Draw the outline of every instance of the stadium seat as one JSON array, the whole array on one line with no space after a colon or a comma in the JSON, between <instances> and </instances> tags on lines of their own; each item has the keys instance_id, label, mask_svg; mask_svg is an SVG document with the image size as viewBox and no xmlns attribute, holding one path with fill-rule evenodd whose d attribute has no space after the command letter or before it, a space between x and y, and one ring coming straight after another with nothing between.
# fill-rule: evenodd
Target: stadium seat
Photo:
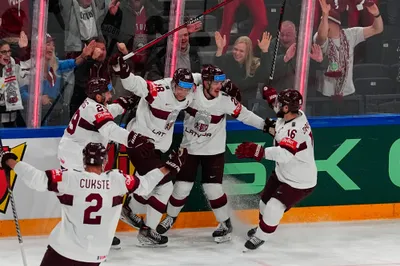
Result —
<instances>
[{"instance_id":1,"label":"stadium seat","mask_svg":"<svg viewBox=\"0 0 400 266\"><path fill-rule=\"evenodd\" d=\"M388 66L380 64L358 64L353 66L353 78L354 80L360 78L389 78L390 76L390 70Z\"/></svg>"},{"instance_id":2,"label":"stadium seat","mask_svg":"<svg viewBox=\"0 0 400 266\"><path fill-rule=\"evenodd\" d=\"M374 95L391 94L396 92L396 86L393 80L389 78L359 78L354 80L355 87L356 89L356 93L360 95Z\"/></svg>"},{"instance_id":3,"label":"stadium seat","mask_svg":"<svg viewBox=\"0 0 400 266\"><path fill-rule=\"evenodd\" d=\"M385 95L366 95L365 97L366 109L366 114L387 113L400 113L400 95L398 94L387 94Z\"/></svg>"},{"instance_id":4,"label":"stadium seat","mask_svg":"<svg viewBox=\"0 0 400 266\"><path fill-rule=\"evenodd\" d=\"M400 59L400 39L387 39L389 40L384 40L382 44L382 58L381 63L384 64L389 65L399 63Z\"/></svg>"},{"instance_id":5,"label":"stadium seat","mask_svg":"<svg viewBox=\"0 0 400 266\"><path fill-rule=\"evenodd\" d=\"M306 102L307 106L307 110L310 116L328 116L351 115L357 115L364 114L364 97L360 95L353 95L345 97L340 101L336 101L329 97L308 97Z\"/></svg>"}]
</instances>

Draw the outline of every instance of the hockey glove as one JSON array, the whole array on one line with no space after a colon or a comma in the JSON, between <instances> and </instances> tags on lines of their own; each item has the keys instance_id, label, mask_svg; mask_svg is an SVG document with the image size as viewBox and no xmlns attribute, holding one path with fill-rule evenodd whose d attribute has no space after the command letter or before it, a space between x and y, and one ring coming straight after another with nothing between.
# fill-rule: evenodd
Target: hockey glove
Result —
<instances>
[{"instance_id":1,"label":"hockey glove","mask_svg":"<svg viewBox=\"0 0 400 266\"><path fill-rule=\"evenodd\" d=\"M230 79L228 79L223 83L221 91L225 92L225 93L234 98L238 101L241 102L241 95L240 90L235 84L234 85Z\"/></svg>"},{"instance_id":2,"label":"hockey glove","mask_svg":"<svg viewBox=\"0 0 400 266\"><path fill-rule=\"evenodd\" d=\"M134 150L139 153L143 158L148 158L154 150L155 149L154 144L154 140L133 131L132 130L128 136L128 142L127 140L128 145L128 148L136 149Z\"/></svg>"},{"instance_id":3,"label":"hockey glove","mask_svg":"<svg viewBox=\"0 0 400 266\"><path fill-rule=\"evenodd\" d=\"M267 118L266 117L264 126L263 131L264 133L268 133L269 134L273 137L275 137L275 129L276 121L273 120L269 118Z\"/></svg>"},{"instance_id":4,"label":"hockey glove","mask_svg":"<svg viewBox=\"0 0 400 266\"><path fill-rule=\"evenodd\" d=\"M140 97L136 96L125 96L121 97L120 97L113 102L119 104L122 108L126 110L130 110L134 109L137 105L140 99Z\"/></svg>"},{"instance_id":5,"label":"hockey glove","mask_svg":"<svg viewBox=\"0 0 400 266\"><path fill-rule=\"evenodd\" d=\"M277 93L276 89L275 89L271 87L264 86L263 89L262 95L264 100L266 100L268 104L272 109L277 97Z\"/></svg>"},{"instance_id":6,"label":"hockey glove","mask_svg":"<svg viewBox=\"0 0 400 266\"><path fill-rule=\"evenodd\" d=\"M3 151L0 153L1 159L1 168L7 170L5 171L9 171L12 169L7 165L6 161L10 159L17 160L18 160L18 158L15 154L8 151Z\"/></svg>"},{"instance_id":7,"label":"hockey glove","mask_svg":"<svg viewBox=\"0 0 400 266\"><path fill-rule=\"evenodd\" d=\"M124 79L129 77L130 73L130 68L128 63L124 60L122 55L116 54L110 58L110 62L109 63L112 67L113 70L115 74L120 76L121 79Z\"/></svg>"},{"instance_id":8,"label":"hockey glove","mask_svg":"<svg viewBox=\"0 0 400 266\"><path fill-rule=\"evenodd\" d=\"M166 161L165 166L166 167L170 170L170 175L176 176L176 175L181 169L185 162L188 155L187 149L185 148L179 148L179 151L173 150L169 156L169 159Z\"/></svg>"},{"instance_id":9,"label":"hockey glove","mask_svg":"<svg viewBox=\"0 0 400 266\"><path fill-rule=\"evenodd\" d=\"M247 158L253 158L258 161L259 161L263 158L264 158L265 151L263 147L263 146L250 142L244 142L238 146L235 152L235 156L236 155L238 159Z\"/></svg>"}]
</instances>

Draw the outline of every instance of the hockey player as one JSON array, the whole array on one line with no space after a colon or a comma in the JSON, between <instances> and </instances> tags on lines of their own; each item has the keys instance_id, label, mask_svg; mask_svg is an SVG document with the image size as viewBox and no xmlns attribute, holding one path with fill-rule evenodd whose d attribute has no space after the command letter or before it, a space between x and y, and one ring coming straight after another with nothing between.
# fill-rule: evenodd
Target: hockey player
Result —
<instances>
[{"instance_id":1,"label":"hockey player","mask_svg":"<svg viewBox=\"0 0 400 266\"><path fill-rule=\"evenodd\" d=\"M167 78L152 82L144 80L141 76L136 76L130 71L129 66L121 57L115 57L112 64L115 74L120 76L123 87L141 98L137 108L136 117L128 124L127 128L141 134L154 140L155 149L145 155L137 153L136 148L127 148L129 158L138 173L142 175L162 164L161 158L161 154L167 151L171 146L175 121L180 111L188 107L192 101L193 96L192 91L195 85L195 80L191 72L186 69L177 69L172 78ZM134 194L135 199L140 203L146 205L146 219L145 224L138 215L134 214L128 204L125 204L123 211L123 220L139 230L138 238L140 246L165 246L168 241L168 238L159 234L155 230L162 216L166 209L166 205L173 189L173 185L169 178L165 178L160 183L148 197L144 198ZM196 84L202 81L199 73Z\"/></svg>"},{"instance_id":2,"label":"hockey player","mask_svg":"<svg viewBox=\"0 0 400 266\"><path fill-rule=\"evenodd\" d=\"M297 90L287 89L281 92L277 95L275 90L271 88L265 88L264 94L268 102L274 109L278 117L275 127L268 131L274 134L274 147L263 148L262 146L251 142L245 142L239 145L235 152L238 158L253 158L259 161L263 158L275 161L276 165L275 170L268 179L260 200L260 219L259 226L250 230L248 233L250 239L245 243L245 247L250 250L256 249L269 239L278 226L283 214L313 191L317 183L317 169L314 157L313 137L310 125L303 111L300 110L303 100L302 96Z\"/></svg>"},{"instance_id":3,"label":"hockey player","mask_svg":"<svg viewBox=\"0 0 400 266\"><path fill-rule=\"evenodd\" d=\"M167 215L164 219L157 227L157 232L163 234L170 229L175 222L181 210L186 202L194 184L196 177L198 166L201 165L202 171L202 185L207 198L219 224L218 228L214 231L212 235L217 243L228 241L231 239L232 226L230 219L230 215L227 204L227 197L223 190L222 186L224 166L224 156L226 144L226 115L230 115L235 118L247 124L259 129L264 129L264 120L242 106L236 99L222 92L226 79L225 75L221 69L211 65L207 65L202 68L201 75L203 84L197 88L194 94L194 100L186 110L183 138L181 146L187 148L189 154L186 163L181 172L177 175L172 195L169 200L167 210Z\"/></svg>"},{"instance_id":4,"label":"hockey player","mask_svg":"<svg viewBox=\"0 0 400 266\"><path fill-rule=\"evenodd\" d=\"M114 122L114 118L129 109L134 107L133 98L127 97L120 97L115 104L110 104L112 96L111 91L111 87L108 81L102 78L93 78L88 83L88 87L86 92L88 96L77 111L76 111L64 133L58 148L58 157L63 168L70 169L83 170L82 157L80 151L90 142L98 142L106 146L110 140L131 147L138 147L142 150L150 149L154 146L148 138L132 131L130 132L120 127Z\"/></svg>"},{"instance_id":5,"label":"hockey player","mask_svg":"<svg viewBox=\"0 0 400 266\"><path fill-rule=\"evenodd\" d=\"M40 191L48 191L55 192L61 204L62 213L61 221L53 230L49 238L49 245L40 266L68 266L72 265L91 266L99 265L107 257L119 219L122 207L123 196L127 193L136 193L144 196L151 192L156 184L171 172L176 173L177 169L184 163L187 153L184 149L179 152L173 152L169 160L157 169L153 169L144 176L136 175L132 176L123 174L119 170L103 171L107 161L107 150L101 143L88 143L82 152L85 171L71 170L55 170L41 171L22 161L17 162L17 156L9 152L1 152L1 166L7 171L13 168L15 172L30 188ZM169 165L179 166L173 168Z\"/></svg>"},{"instance_id":6,"label":"hockey player","mask_svg":"<svg viewBox=\"0 0 400 266\"><path fill-rule=\"evenodd\" d=\"M117 100L118 104L109 104L112 97L110 84L106 79L100 78L94 78L89 80L86 92L88 96L79 108L75 113L65 131L58 148L58 156L62 168L67 169L83 170L83 163L81 151L90 142L99 142L106 146L110 140L126 145L128 147L141 147L136 150L141 151L155 147L147 138L132 131L130 132L120 127L113 121L115 117L121 114L128 109L132 108L134 104L133 98L127 97L121 97ZM120 242L118 238L114 238L113 247L117 249Z\"/></svg>"}]
</instances>

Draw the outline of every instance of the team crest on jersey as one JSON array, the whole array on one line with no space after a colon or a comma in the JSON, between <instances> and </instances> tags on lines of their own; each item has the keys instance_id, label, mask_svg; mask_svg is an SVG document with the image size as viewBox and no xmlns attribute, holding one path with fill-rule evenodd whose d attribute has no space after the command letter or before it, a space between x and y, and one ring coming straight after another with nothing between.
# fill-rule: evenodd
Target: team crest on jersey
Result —
<instances>
[{"instance_id":1,"label":"team crest on jersey","mask_svg":"<svg viewBox=\"0 0 400 266\"><path fill-rule=\"evenodd\" d=\"M63 170L59 169L53 169L52 171L51 169L51 174L53 182L58 183L56 182L61 182L62 180L62 178Z\"/></svg>"},{"instance_id":2,"label":"team crest on jersey","mask_svg":"<svg viewBox=\"0 0 400 266\"><path fill-rule=\"evenodd\" d=\"M6 213L7 207L9 202L8 183L6 177L5 171L1 169L0 174L0 212L4 214ZM16 146L11 148L12 147L4 146L3 149L5 151L9 151L17 155L19 159L19 160L23 160L26 148L26 143L23 143ZM12 191L16 182L17 176L14 171L10 171L10 179L9 183Z\"/></svg>"},{"instance_id":3,"label":"team crest on jersey","mask_svg":"<svg viewBox=\"0 0 400 266\"><path fill-rule=\"evenodd\" d=\"M194 120L194 125L195 129L199 132L205 132L209 129L208 128L211 121L211 114L204 110L201 110L196 113Z\"/></svg>"},{"instance_id":4,"label":"team crest on jersey","mask_svg":"<svg viewBox=\"0 0 400 266\"><path fill-rule=\"evenodd\" d=\"M168 115L167 120L165 127L166 130L170 130L174 124L179 114L180 110L175 110L173 111Z\"/></svg>"},{"instance_id":5,"label":"team crest on jersey","mask_svg":"<svg viewBox=\"0 0 400 266\"><path fill-rule=\"evenodd\" d=\"M131 190L134 186L134 180L133 176L128 175L124 174L125 179L125 183L128 190Z\"/></svg>"}]
</instances>

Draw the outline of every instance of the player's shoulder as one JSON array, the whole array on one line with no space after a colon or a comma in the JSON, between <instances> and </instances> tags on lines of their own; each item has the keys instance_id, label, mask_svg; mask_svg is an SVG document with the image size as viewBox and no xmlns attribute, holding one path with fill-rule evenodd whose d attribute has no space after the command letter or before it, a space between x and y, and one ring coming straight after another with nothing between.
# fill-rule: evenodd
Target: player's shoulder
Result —
<instances>
[{"instance_id":1,"label":"player's shoulder","mask_svg":"<svg viewBox=\"0 0 400 266\"><path fill-rule=\"evenodd\" d=\"M111 178L111 177L120 176L124 176L124 174L121 170L117 169L112 169L105 172L106 177L107 176Z\"/></svg>"},{"instance_id":2,"label":"player's shoulder","mask_svg":"<svg viewBox=\"0 0 400 266\"><path fill-rule=\"evenodd\" d=\"M172 78L165 78L163 79L162 79L155 81L152 82L155 86L161 88L162 86L163 90L159 92L170 91L172 88Z\"/></svg>"},{"instance_id":3,"label":"player's shoulder","mask_svg":"<svg viewBox=\"0 0 400 266\"><path fill-rule=\"evenodd\" d=\"M237 118L242 111L243 108L245 108L236 98L229 95L224 92L220 92L221 94L220 99L220 108L222 108L226 114L228 114L235 118Z\"/></svg>"},{"instance_id":4,"label":"player's shoulder","mask_svg":"<svg viewBox=\"0 0 400 266\"><path fill-rule=\"evenodd\" d=\"M288 127L288 132L294 132L293 134L297 135L296 136L296 138L301 138L306 137L310 134L311 128L306 116L305 115L305 114L301 112L300 114L297 118L290 122L289 129Z\"/></svg>"},{"instance_id":5,"label":"player's shoulder","mask_svg":"<svg viewBox=\"0 0 400 266\"><path fill-rule=\"evenodd\" d=\"M51 170L46 170L45 172L48 178L52 180L53 183L56 183L61 182L70 175L71 171L66 169L49 169Z\"/></svg>"},{"instance_id":6,"label":"player's shoulder","mask_svg":"<svg viewBox=\"0 0 400 266\"><path fill-rule=\"evenodd\" d=\"M94 115L99 113L108 112L108 111L107 107L89 98L86 98L84 102L81 106L80 109L81 114L83 114Z\"/></svg>"},{"instance_id":7,"label":"player's shoulder","mask_svg":"<svg viewBox=\"0 0 400 266\"><path fill-rule=\"evenodd\" d=\"M298 126L302 128L303 128L305 124L308 124L309 127L309 123L307 117L305 113L301 111L300 112L299 110L300 114L297 120L298 120Z\"/></svg>"},{"instance_id":8,"label":"player's shoulder","mask_svg":"<svg viewBox=\"0 0 400 266\"><path fill-rule=\"evenodd\" d=\"M234 97L233 97L226 93L221 91L220 93L221 93L220 100L222 104L226 105L230 105L235 106L241 105L241 103Z\"/></svg>"},{"instance_id":9,"label":"player's shoulder","mask_svg":"<svg viewBox=\"0 0 400 266\"><path fill-rule=\"evenodd\" d=\"M153 99L159 97L164 97L164 95L170 93L172 88L171 81L173 79L167 78L163 79L162 79L154 81L146 81L147 85L147 90L148 88L149 94Z\"/></svg>"},{"instance_id":10,"label":"player's shoulder","mask_svg":"<svg viewBox=\"0 0 400 266\"><path fill-rule=\"evenodd\" d=\"M121 184L125 184L125 185L128 189L132 189L135 185L136 181L135 182L135 177L132 175L130 175L123 173L121 170L115 169L108 171L105 173L107 176L113 180L118 180Z\"/></svg>"},{"instance_id":11,"label":"player's shoulder","mask_svg":"<svg viewBox=\"0 0 400 266\"><path fill-rule=\"evenodd\" d=\"M228 99L232 97L225 92L221 91L220 90L221 98L226 99Z\"/></svg>"}]
</instances>

